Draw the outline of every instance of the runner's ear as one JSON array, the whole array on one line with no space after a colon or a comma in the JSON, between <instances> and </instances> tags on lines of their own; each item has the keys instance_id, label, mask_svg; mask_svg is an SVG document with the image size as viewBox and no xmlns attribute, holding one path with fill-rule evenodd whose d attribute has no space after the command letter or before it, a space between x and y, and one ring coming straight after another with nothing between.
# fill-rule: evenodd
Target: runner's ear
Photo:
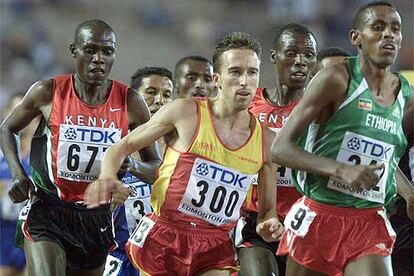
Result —
<instances>
[{"instance_id":1,"label":"runner's ear","mask_svg":"<svg viewBox=\"0 0 414 276\"><path fill-rule=\"evenodd\" d=\"M270 59L271 63L275 64L276 62L276 51L272 49L270 53Z\"/></svg>"},{"instance_id":2,"label":"runner's ear","mask_svg":"<svg viewBox=\"0 0 414 276\"><path fill-rule=\"evenodd\" d=\"M352 29L349 34L350 40L352 45L353 45L359 48L361 47L361 40L359 31L357 30Z\"/></svg>"},{"instance_id":3,"label":"runner's ear","mask_svg":"<svg viewBox=\"0 0 414 276\"><path fill-rule=\"evenodd\" d=\"M76 58L76 48L74 43L71 43L69 47L71 54L73 58Z\"/></svg>"}]
</instances>

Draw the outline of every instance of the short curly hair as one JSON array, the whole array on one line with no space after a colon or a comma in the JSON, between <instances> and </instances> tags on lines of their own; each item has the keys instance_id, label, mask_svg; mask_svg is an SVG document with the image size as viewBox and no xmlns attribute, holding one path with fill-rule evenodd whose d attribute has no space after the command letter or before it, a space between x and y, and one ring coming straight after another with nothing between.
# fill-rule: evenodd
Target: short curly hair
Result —
<instances>
[{"instance_id":1,"label":"short curly hair","mask_svg":"<svg viewBox=\"0 0 414 276\"><path fill-rule=\"evenodd\" d=\"M131 77L130 87L137 90L142 84L142 79L151 75L157 75L169 78L172 82L172 75L171 71L163 67L149 66L147 67L139 68Z\"/></svg>"},{"instance_id":2,"label":"short curly hair","mask_svg":"<svg viewBox=\"0 0 414 276\"><path fill-rule=\"evenodd\" d=\"M260 59L260 56L262 51L261 46L258 40L249 34L242 32L233 32L221 38L217 43L214 50L213 59L212 57L213 64L213 68L214 72L218 72L221 65L220 60L223 53L229 50L234 49L249 49L254 51Z\"/></svg>"}]
</instances>

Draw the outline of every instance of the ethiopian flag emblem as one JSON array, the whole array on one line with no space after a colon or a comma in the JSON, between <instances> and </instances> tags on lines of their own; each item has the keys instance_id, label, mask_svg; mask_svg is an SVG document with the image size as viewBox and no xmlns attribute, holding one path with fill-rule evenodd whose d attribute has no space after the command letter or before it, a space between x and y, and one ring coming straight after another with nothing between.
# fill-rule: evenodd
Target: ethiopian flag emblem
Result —
<instances>
[{"instance_id":1,"label":"ethiopian flag emblem","mask_svg":"<svg viewBox=\"0 0 414 276\"><path fill-rule=\"evenodd\" d=\"M368 99L358 99L358 109L366 110L368 111L372 111L372 100Z\"/></svg>"}]
</instances>

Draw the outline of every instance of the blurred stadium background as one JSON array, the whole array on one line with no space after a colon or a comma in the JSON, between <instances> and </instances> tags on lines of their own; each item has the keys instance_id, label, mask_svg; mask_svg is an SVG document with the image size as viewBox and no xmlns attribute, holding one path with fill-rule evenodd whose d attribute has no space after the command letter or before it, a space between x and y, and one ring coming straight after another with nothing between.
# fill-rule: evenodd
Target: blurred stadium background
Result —
<instances>
[{"instance_id":1,"label":"blurred stadium background","mask_svg":"<svg viewBox=\"0 0 414 276\"><path fill-rule=\"evenodd\" d=\"M210 58L215 41L222 35L232 31L246 31L257 37L262 43L263 48L261 85L268 86L273 85L272 68L268 57L276 27L291 22L297 22L305 24L313 30L319 42L319 49L331 46L342 47L355 54L355 52L347 37L353 13L360 5L370 1L362 0L1 0L1 44L0 107L4 104L7 98L14 93L26 91L31 84L40 79L46 79L56 74L69 73L74 71L74 63L69 52L69 45L73 40L74 28L82 21L93 18L105 19L115 29L117 36L117 57L110 77L129 83L129 76L139 67L150 65L164 66L172 70L177 60L186 55L193 54L200 54ZM394 70L413 70L414 57L413 0L396 0L391 2L395 4L401 14L403 21L403 45Z\"/></svg>"}]
</instances>

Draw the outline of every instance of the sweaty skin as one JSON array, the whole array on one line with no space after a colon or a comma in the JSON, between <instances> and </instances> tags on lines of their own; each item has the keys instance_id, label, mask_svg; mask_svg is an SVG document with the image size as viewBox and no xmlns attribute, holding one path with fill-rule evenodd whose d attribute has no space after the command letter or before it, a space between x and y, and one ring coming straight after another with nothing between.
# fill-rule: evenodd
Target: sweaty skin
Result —
<instances>
[{"instance_id":1,"label":"sweaty skin","mask_svg":"<svg viewBox=\"0 0 414 276\"><path fill-rule=\"evenodd\" d=\"M73 80L74 88L78 97L87 105L94 106L104 103L108 97L113 82L107 78L115 58L115 35L113 30L98 24L92 27L87 27L81 30L76 38L74 43L70 45L70 51L76 63L76 73ZM13 186L9 192L10 198L15 202L21 202L29 197L29 190L34 186L24 171L19 159L16 140L15 136L35 118L40 115L46 122L50 117L54 88L54 84L51 79L37 82L31 86L23 99L6 119L1 126L2 135L1 146L10 168L13 173ZM98 275L102 273L102 267L95 270L86 270L66 271L66 257L62 247L53 242L40 241L36 242L26 240L24 247L28 260L28 270L30 274L38 272L42 275L64 275L65 271L70 275ZM134 129L148 121L150 116L146 105L141 96L131 89L127 93L129 129ZM160 158L154 144L149 144L139 152L143 162L140 171L142 175L153 175L160 162ZM113 203L124 201L129 194L129 190L117 185L119 191L114 194Z\"/></svg>"},{"instance_id":2,"label":"sweaty skin","mask_svg":"<svg viewBox=\"0 0 414 276\"><path fill-rule=\"evenodd\" d=\"M125 156L172 131L176 131L178 135L168 144L178 151L187 151L190 145L197 126L197 112L196 103L190 99L177 99L160 110L145 124L133 131L118 143L107 150L102 163L101 174L98 180L88 187L86 194L86 202L90 208L98 206L106 200L108 193L113 192L118 184L114 179L115 175ZM259 61L256 54L250 50L233 49L223 53L223 67L228 68L220 74L215 74L215 82L219 84L223 92L210 100L211 108L213 115L213 121L221 141L230 148L237 148L244 144L248 138L252 127L250 117L247 108L258 85ZM274 185L269 183L274 183L275 172L268 155L265 156L266 161L259 173L259 179L263 184L259 190L261 199L259 203L261 212L259 216L258 232L267 240L272 241L278 238L282 230L276 217L274 208L276 191ZM265 147L269 146L273 134L266 128L265 133Z\"/></svg>"},{"instance_id":3,"label":"sweaty skin","mask_svg":"<svg viewBox=\"0 0 414 276\"><path fill-rule=\"evenodd\" d=\"M317 42L311 33L303 34L299 34L287 29L282 35L277 45L274 45L270 53L270 61L274 64L276 85L273 88L265 90L264 96L268 102L269 106L287 106L302 96L305 87L313 71L316 67L316 60ZM272 275L272 273L279 275L279 270L283 271L282 264L279 263L279 267L274 253L270 249L258 246L244 247L238 249L240 264L240 271L242 275Z\"/></svg>"},{"instance_id":4,"label":"sweaty skin","mask_svg":"<svg viewBox=\"0 0 414 276\"><path fill-rule=\"evenodd\" d=\"M356 188L362 188L369 189L376 185L378 178L374 171L383 169L382 165L371 165L367 166L359 165L353 166L341 163L334 160L310 154L296 145L297 138L307 129L311 122L323 123L333 116L345 98L348 87L349 77L346 63L341 63L321 70L311 81L302 100L297 107L286 125L272 145L272 160L286 166L316 174L336 177ZM394 103L400 87L398 76L390 72L390 67L394 62L401 44L401 18L396 10L387 6L375 6L369 8L365 11L362 26L358 29L351 30L350 36L352 44L357 48L360 59L360 68L376 101L384 106L389 106ZM345 275L356 275L356 270L358 275L392 275L391 268L390 256L385 257L376 255L363 257L347 265L345 269ZM288 257L288 275L314 275L319 273L304 268ZM412 100L403 116L412 118ZM408 130L412 132L412 126L406 126Z\"/></svg>"}]
</instances>

